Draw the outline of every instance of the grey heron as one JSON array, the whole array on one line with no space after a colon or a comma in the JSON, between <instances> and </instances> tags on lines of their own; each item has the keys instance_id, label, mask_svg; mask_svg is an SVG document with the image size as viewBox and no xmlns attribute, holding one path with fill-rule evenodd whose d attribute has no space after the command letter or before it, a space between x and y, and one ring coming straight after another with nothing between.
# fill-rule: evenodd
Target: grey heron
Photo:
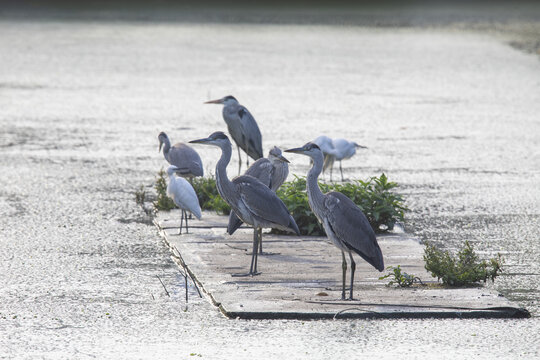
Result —
<instances>
[{"instance_id":1,"label":"grey heron","mask_svg":"<svg viewBox=\"0 0 540 360\"><path fill-rule=\"evenodd\" d=\"M241 166L241 162L240 147L248 155L246 164L249 168L249 156L256 160L263 157L262 142L262 137L258 126L254 118L248 110L237 101L231 94L220 99L205 102L205 104L224 104L222 113L223 118L227 125L229 134L230 134L237 146L239 159L239 165L238 174L240 174Z\"/></svg>"},{"instance_id":2,"label":"grey heron","mask_svg":"<svg viewBox=\"0 0 540 360\"><path fill-rule=\"evenodd\" d=\"M282 151L277 147L275 146L270 150L267 158L261 158L256 161L248 168L244 174L257 178L274 192L281 186L286 179L289 172L288 165L289 161L282 155ZM229 217L227 232L231 235L242 225L242 221L237 217L234 211L231 211ZM259 253L262 254L262 238L259 242Z\"/></svg>"},{"instance_id":3,"label":"grey heron","mask_svg":"<svg viewBox=\"0 0 540 360\"><path fill-rule=\"evenodd\" d=\"M221 197L230 205L232 209L242 221L252 226L254 230L253 235L253 247L250 271L246 274L237 274L233 276L250 276L258 275L257 268L258 242L262 237L262 228L274 228L299 234L298 226L285 205L274 192L255 177L245 175L239 176L230 181L227 176L226 168L230 161L232 152L232 147L229 138L222 132L218 131L213 133L207 138L189 141L195 143L217 146L221 149L221 156L216 166L216 186Z\"/></svg>"},{"instance_id":4,"label":"grey heron","mask_svg":"<svg viewBox=\"0 0 540 360\"><path fill-rule=\"evenodd\" d=\"M341 180L344 180L343 176L342 167L342 160L348 159L355 155L357 148L367 149L367 147L360 145L354 142L341 138L331 140L334 150L334 154L328 158L328 164L324 164L327 166L330 166L330 172L332 177L333 164L336 159L340 162L340 166Z\"/></svg>"},{"instance_id":5,"label":"grey heron","mask_svg":"<svg viewBox=\"0 0 540 360\"><path fill-rule=\"evenodd\" d=\"M309 204L318 220L323 226L328 237L342 252L342 299L345 299L345 288L347 264L345 256L345 251L349 254L351 265L350 292L349 300L353 300L353 290L354 274L356 266L351 251L355 252L379 271L384 271L384 264L382 252L376 240L375 234L366 217L357 205L351 200L340 192L331 192L323 194L318 185L317 179L323 168L323 154L318 145L309 142L302 147L290 149L284 151L309 156L314 163L308 173L306 182Z\"/></svg>"},{"instance_id":6,"label":"grey heron","mask_svg":"<svg viewBox=\"0 0 540 360\"><path fill-rule=\"evenodd\" d=\"M163 146L163 155L170 165L176 166L178 168L177 173L183 177L192 178L192 177L203 176L203 168L201 159L198 153L191 147L184 143L177 143L172 146L168 136L165 132L161 132L158 136L159 142L159 152Z\"/></svg>"},{"instance_id":7,"label":"grey heron","mask_svg":"<svg viewBox=\"0 0 540 360\"><path fill-rule=\"evenodd\" d=\"M189 230L188 225L188 219L186 211L188 211L200 220L201 216L201 210L197 196L191 184L183 178L174 175L179 171L178 167L172 165L167 168L167 173L169 177L169 183L167 187L167 195L172 198L174 202L181 210L181 221L179 231L180 235L182 232L182 227L184 219L185 219L186 234Z\"/></svg>"}]
</instances>

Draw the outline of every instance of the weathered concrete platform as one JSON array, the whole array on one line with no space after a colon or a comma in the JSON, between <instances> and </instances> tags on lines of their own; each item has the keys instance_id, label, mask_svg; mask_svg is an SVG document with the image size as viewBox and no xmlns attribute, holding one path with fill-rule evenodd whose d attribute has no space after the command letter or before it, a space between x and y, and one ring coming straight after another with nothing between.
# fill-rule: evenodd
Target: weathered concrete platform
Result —
<instances>
[{"instance_id":1,"label":"weathered concrete platform","mask_svg":"<svg viewBox=\"0 0 540 360\"><path fill-rule=\"evenodd\" d=\"M178 235L180 211L160 212L155 222L177 259L184 264L198 284L226 316L234 318L267 319L375 318L516 318L529 316L528 311L516 306L496 292L483 288L444 289L431 286L416 286L412 288L387 287L388 280L377 280L382 274L358 257L355 279L355 301L341 301L341 253L323 237L278 236L264 233L263 244L266 255L260 255L258 269L262 274L255 277L231 277L232 273L248 272L251 256L252 228L241 228L232 237L225 233L227 218L211 212L203 212L203 220L190 220L190 233ZM428 284L434 280L424 269L423 246L417 241L404 234L378 236L378 241L384 254L385 266L400 266L405 272L416 275Z\"/></svg>"}]
</instances>

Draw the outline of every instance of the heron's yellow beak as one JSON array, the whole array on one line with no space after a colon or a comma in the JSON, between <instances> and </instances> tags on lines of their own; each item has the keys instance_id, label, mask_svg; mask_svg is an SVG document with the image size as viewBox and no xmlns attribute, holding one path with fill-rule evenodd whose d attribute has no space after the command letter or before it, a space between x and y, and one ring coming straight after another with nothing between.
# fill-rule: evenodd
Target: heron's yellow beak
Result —
<instances>
[{"instance_id":1,"label":"heron's yellow beak","mask_svg":"<svg viewBox=\"0 0 540 360\"><path fill-rule=\"evenodd\" d=\"M223 99L215 99L217 100L212 100L204 102L204 104L221 104L223 103Z\"/></svg>"},{"instance_id":2,"label":"heron's yellow beak","mask_svg":"<svg viewBox=\"0 0 540 360\"><path fill-rule=\"evenodd\" d=\"M283 156L281 155L277 157L279 158L278 159L283 162L288 163L290 163L290 161Z\"/></svg>"},{"instance_id":3,"label":"heron's yellow beak","mask_svg":"<svg viewBox=\"0 0 540 360\"><path fill-rule=\"evenodd\" d=\"M198 139L189 141L189 143L196 143L205 144L211 141L213 139L209 138L201 138L203 139Z\"/></svg>"},{"instance_id":4,"label":"heron's yellow beak","mask_svg":"<svg viewBox=\"0 0 540 360\"><path fill-rule=\"evenodd\" d=\"M284 150L286 152L301 154L305 153L304 152L304 151L303 147L298 147L300 148L295 148Z\"/></svg>"}]
</instances>

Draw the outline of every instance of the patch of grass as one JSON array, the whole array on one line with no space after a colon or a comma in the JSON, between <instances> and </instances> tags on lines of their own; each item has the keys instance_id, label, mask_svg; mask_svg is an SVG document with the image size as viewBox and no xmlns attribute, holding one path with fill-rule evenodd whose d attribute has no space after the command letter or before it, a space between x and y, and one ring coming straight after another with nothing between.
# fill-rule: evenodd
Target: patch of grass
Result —
<instances>
[{"instance_id":1,"label":"patch of grass","mask_svg":"<svg viewBox=\"0 0 540 360\"><path fill-rule=\"evenodd\" d=\"M409 287L416 283L422 283L419 278L412 274L408 274L402 271L399 264L396 268L391 266L387 267L387 270L392 270L389 274L379 277L379 280L383 280L393 276L393 279L388 282L387 286L391 286L396 283L400 287Z\"/></svg>"},{"instance_id":2,"label":"patch of grass","mask_svg":"<svg viewBox=\"0 0 540 360\"><path fill-rule=\"evenodd\" d=\"M230 206L222 199L217 190L215 177L212 175L209 177L200 177L194 178L192 184L195 191L198 197L200 206L204 210L214 210L219 214L223 214L228 215L230 212Z\"/></svg>"},{"instance_id":3,"label":"patch of grass","mask_svg":"<svg viewBox=\"0 0 540 360\"><path fill-rule=\"evenodd\" d=\"M454 257L447 251L442 251L438 249L433 245L428 243L425 245L424 254L425 267L432 275L442 281L443 285L458 287L474 285L481 281L485 282L490 278L493 282L501 271L503 260L499 253L496 258L481 261L475 252L472 245L467 240L462 248Z\"/></svg>"},{"instance_id":4,"label":"patch of grass","mask_svg":"<svg viewBox=\"0 0 540 360\"><path fill-rule=\"evenodd\" d=\"M404 213L408 210L404 205L402 196L392 191L399 186L394 182L389 182L387 177L384 173L379 177L372 177L366 181L358 180L348 183L331 185L329 190L341 192L348 197L361 208L375 232L383 232L393 230L395 223L404 220Z\"/></svg>"},{"instance_id":5,"label":"patch of grass","mask_svg":"<svg viewBox=\"0 0 540 360\"><path fill-rule=\"evenodd\" d=\"M372 177L366 181L358 180L343 184L329 184L319 183L322 192L337 191L342 193L351 199L364 213L375 232L385 232L393 229L396 222L404 220L404 212L408 210L403 203L404 199L393 191L398 185L394 182L389 182L384 173L379 177ZM306 191L306 178L296 176L293 181L284 183L277 191L278 196L282 199L296 221L301 233L305 235L325 235L324 231L310 208Z\"/></svg>"},{"instance_id":6,"label":"patch of grass","mask_svg":"<svg viewBox=\"0 0 540 360\"><path fill-rule=\"evenodd\" d=\"M176 206L171 198L167 196L167 186L166 177L167 177L166 173L162 168L158 173L155 185L154 186L157 194L157 198L153 203L154 208L157 210L168 211L175 208Z\"/></svg>"}]
</instances>

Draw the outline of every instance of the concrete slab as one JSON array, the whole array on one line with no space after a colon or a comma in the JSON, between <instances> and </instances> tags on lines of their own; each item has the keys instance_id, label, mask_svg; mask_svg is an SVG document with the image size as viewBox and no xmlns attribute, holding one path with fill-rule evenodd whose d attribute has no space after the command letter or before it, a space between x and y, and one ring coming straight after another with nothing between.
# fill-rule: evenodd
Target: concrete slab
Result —
<instances>
[{"instance_id":1,"label":"concrete slab","mask_svg":"<svg viewBox=\"0 0 540 360\"><path fill-rule=\"evenodd\" d=\"M263 273L255 277L231 277L232 273L248 272L251 256L252 232L251 228L239 229L232 237L225 233L227 217L204 211L202 220L193 219L189 234L178 235L179 211L174 210L170 212L160 212L154 220L178 261L187 268L197 283L226 316L233 318L268 319L376 318L516 318L529 316L528 311L516 306L496 292L482 287L472 288L448 289L432 286L436 283L423 267L423 246L416 240L405 234L379 235L378 241L383 252L386 266L400 266L406 272L420 277L427 286L417 286L410 288L387 287L388 280L377 280L381 274L361 259L357 260L354 290L356 301L341 301L341 253L323 237L280 236L264 233L263 244L267 255L259 255L259 270Z\"/></svg>"}]
</instances>

